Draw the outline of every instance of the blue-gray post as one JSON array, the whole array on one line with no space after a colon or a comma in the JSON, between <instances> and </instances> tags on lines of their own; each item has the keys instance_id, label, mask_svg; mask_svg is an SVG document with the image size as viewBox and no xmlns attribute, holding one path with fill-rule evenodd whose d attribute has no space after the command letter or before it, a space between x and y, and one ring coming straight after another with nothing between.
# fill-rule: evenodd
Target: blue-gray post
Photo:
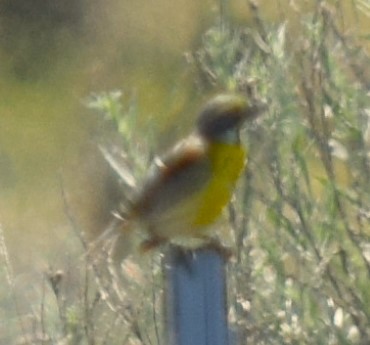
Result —
<instances>
[{"instance_id":1,"label":"blue-gray post","mask_svg":"<svg viewBox=\"0 0 370 345\"><path fill-rule=\"evenodd\" d=\"M218 250L203 248L188 251L176 247L172 247L167 257L166 264L166 309L168 345L229 345L228 335L225 258Z\"/></svg>"}]
</instances>

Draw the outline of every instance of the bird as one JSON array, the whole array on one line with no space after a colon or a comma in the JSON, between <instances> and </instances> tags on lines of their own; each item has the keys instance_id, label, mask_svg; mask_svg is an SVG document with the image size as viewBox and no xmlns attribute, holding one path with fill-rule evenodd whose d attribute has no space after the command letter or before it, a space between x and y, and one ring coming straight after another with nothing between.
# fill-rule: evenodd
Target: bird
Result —
<instances>
[{"instance_id":1,"label":"bird","mask_svg":"<svg viewBox=\"0 0 370 345\"><path fill-rule=\"evenodd\" d=\"M145 229L147 237L140 245L141 252L146 252L168 242L184 239L195 239L205 243L213 241L214 237L209 232L212 225L217 222L231 198L236 184L247 163L247 150L242 144L240 138L240 130L245 122L253 120L264 110L264 106L257 102L250 103L245 95L233 93L225 93L216 95L206 102L200 111L191 134L177 143L162 156L155 159L142 185L138 187L124 213L118 213L115 229L118 229L119 239L116 244L116 257L122 256L123 251L133 224L138 224Z\"/></svg>"}]
</instances>

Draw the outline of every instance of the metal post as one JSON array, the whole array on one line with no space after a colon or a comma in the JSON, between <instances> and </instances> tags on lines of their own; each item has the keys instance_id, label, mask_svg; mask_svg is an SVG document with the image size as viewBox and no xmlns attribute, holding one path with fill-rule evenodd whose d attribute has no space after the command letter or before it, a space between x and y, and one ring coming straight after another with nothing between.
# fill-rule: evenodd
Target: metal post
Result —
<instances>
[{"instance_id":1,"label":"metal post","mask_svg":"<svg viewBox=\"0 0 370 345\"><path fill-rule=\"evenodd\" d=\"M172 247L167 257L166 264L166 308L168 345L229 345L228 335L226 291L225 258L219 251L207 248L186 251L177 247Z\"/></svg>"}]
</instances>

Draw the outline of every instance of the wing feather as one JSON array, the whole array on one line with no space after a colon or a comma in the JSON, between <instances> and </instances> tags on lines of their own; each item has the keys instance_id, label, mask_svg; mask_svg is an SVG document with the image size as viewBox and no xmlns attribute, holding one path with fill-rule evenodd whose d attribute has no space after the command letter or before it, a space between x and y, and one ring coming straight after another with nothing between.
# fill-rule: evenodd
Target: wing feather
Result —
<instances>
[{"instance_id":1,"label":"wing feather","mask_svg":"<svg viewBox=\"0 0 370 345\"><path fill-rule=\"evenodd\" d=\"M135 214L148 219L154 217L159 217L169 209L190 196L204 187L210 179L211 175L211 171L210 162L206 154L207 146L204 142L193 138L182 142L166 155L157 161L150 171L147 180L133 205L133 210Z\"/></svg>"}]
</instances>

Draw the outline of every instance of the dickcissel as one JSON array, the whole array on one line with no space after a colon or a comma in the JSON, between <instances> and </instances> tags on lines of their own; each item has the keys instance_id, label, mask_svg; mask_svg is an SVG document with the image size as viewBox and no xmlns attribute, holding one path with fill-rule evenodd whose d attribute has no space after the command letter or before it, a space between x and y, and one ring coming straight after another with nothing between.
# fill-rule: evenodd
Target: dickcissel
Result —
<instances>
[{"instance_id":1,"label":"dickcissel","mask_svg":"<svg viewBox=\"0 0 370 345\"><path fill-rule=\"evenodd\" d=\"M127 211L121 217L118 226L122 242L132 227L132 223L138 223L146 229L148 238L140 245L144 251L166 242L181 239L193 239L210 240L209 228L219 217L231 198L235 185L245 166L247 159L247 153L240 141L240 128L245 121L254 119L261 111L262 106L254 104L249 104L246 98L240 95L230 94L221 94L208 101L199 113L194 132L188 137L181 141L164 156L155 160L145 181L128 207Z\"/></svg>"}]
</instances>

